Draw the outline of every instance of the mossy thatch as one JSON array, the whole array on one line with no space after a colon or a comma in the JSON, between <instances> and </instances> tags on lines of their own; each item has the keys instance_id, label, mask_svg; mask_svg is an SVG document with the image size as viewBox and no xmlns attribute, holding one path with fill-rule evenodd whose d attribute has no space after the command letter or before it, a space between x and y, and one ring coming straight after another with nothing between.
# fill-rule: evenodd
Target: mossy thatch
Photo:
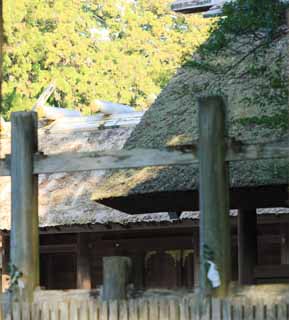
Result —
<instances>
[{"instance_id":1,"label":"mossy thatch","mask_svg":"<svg viewBox=\"0 0 289 320\"><path fill-rule=\"evenodd\" d=\"M180 217L178 221L172 220L169 214L165 212L151 214L131 215L106 207L91 200L91 194L97 187L104 177L105 171L99 171L72 173L60 173L39 175L39 213L40 227L45 229L56 227L68 227L87 225L106 225L113 224L130 226L142 224L157 225L163 223L175 223L190 219L191 220L198 219L198 212L184 212ZM50 154L62 152L74 152L99 151L113 149L120 149L130 135L135 125L131 124L125 127L101 129L92 127L90 122L89 126L84 125L82 119L77 123L65 124L66 129L63 131L56 122L49 130L39 130L39 149L46 154ZM0 177L0 230L10 230L11 204L11 191L10 177ZM0 137L0 159L10 152L10 136ZM285 208L276 208L258 212L259 214L280 215L289 213ZM236 216L236 212L232 211L231 214Z\"/></svg>"},{"instance_id":2,"label":"mossy thatch","mask_svg":"<svg viewBox=\"0 0 289 320\"><path fill-rule=\"evenodd\" d=\"M198 117L197 98L206 95L223 95L227 102L227 135L236 139L249 141L253 143L274 141L288 136L288 31L285 27L271 43L264 42L260 33L260 40L256 39L256 35L233 38L228 46L216 54L206 58L196 53L191 61L180 69L144 116L124 146L125 149L137 148L157 148L170 145L187 144L198 139ZM198 166L175 166L164 168L163 167L113 171L106 177L105 182L96 189L92 199L109 205L109 199L124 198L134 195L164 192L195 190L198 186ZM280 185L288 185L288 159L277 160L244 161L230 164L230 171L231 187L250 187Z\"/></svg>"}]
</instances>

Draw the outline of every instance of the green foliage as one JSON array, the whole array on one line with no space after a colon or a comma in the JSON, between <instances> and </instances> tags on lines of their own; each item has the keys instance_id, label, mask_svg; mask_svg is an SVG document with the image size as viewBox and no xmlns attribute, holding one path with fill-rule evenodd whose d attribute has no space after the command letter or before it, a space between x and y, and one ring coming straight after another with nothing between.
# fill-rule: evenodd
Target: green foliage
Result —
<instances>
[{"instance_id":1,"label":"green foliage","mask_svg":"<svg viewBox=\"0 0 289 320\"><path fill-rule=\"evenodd\" d=\"M206 37L210 22L197 15L184 16L174 14L169 7L170 0L137 0L92 0L82 1L60 0L4 0L4 23L6 44L4 48L3 71L3 111L7 118L12 110L30 109L38 97L51 80L56 80L57 92L49 102L67 108L74 108L90 114L90 103L94 98L133 105L138 109L147 108L166 84L182 61L183 57L192 52Z\"/></svg>"},{"instance_id":2,"label":"green foliage","mask_svg":"<svg viewBox=\"0 0 289 320\"><path fill-rule=\"evenodd\" d=\"M23 277L23 273L20 271L18 269L15 265L10 263L9 266L10 282L9 291L12 292L18 289L19 289L19 283L21 280L22 275Z\"/></svg>"},{"instance_id":3,"label":"green foliage","mask_svg":"<svg viewBox=\"0 0 289 320\"><path fill-rule=\"evenodd\" d=\"M210 30L211 35L208 41L200 47L202 54L216 53L227 46L234 36L247 35L255 36L256 40L260 38L260 31L262 34L262 38L270 41L278 32L281 25L285 23L285 11L289 4L280 0L238 0L224 4L223 13L226 18L222 18L215 21Z\"/></svg>"},{"instance_id":4,"label":"green foliage","mask_svg":"<svg viewBox=\"0 0 289 320\"><path fill-rule=\"evenodd\" d=\"M288 83L287 60L288 55L287 34L287 29L284 25L284 21L287 4L278 0L237 0L226 5L224 9L225 18L218 18L212 25L209 38L196 52L193 57L189 57L185 63L186 67L192 69L191 73L198 75L202 82L201 90L200 85L196 86L196 96L203 89L202 93L223 95L228 97L233 105L234 110L232 114L234 125L246 126L248 129L256 127L277 130L284 133L288 133Z\"/></svg>"}]
</instances>

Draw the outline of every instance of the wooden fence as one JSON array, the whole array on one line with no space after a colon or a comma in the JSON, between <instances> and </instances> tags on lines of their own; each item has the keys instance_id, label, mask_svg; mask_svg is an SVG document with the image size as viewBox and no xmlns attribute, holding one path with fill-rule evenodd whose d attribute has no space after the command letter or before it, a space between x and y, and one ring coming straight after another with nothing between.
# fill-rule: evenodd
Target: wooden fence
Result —
<instances>
[{"instance_id":1,"label":"wooden fence","mask_svg":"<svg viewBox=\"0 0 289 320\"><path fill-rule=\"evenodd\" d=\"M42 302L33 305L14 303L10 312L6 310L6 316L3 312L3 320L266 320L285 320L289 319L289 301L285 302L272 302L268 305L264 301L260 301L253 303L252 300L240 299L210 299L201 302L192 297L178 298L171 298L157 297L159 298L137 299L133 299L125 301L114 301L104 302L99 300L91 299L85 301L73 300L56 303Z\"/></svg>"}]
</instances>

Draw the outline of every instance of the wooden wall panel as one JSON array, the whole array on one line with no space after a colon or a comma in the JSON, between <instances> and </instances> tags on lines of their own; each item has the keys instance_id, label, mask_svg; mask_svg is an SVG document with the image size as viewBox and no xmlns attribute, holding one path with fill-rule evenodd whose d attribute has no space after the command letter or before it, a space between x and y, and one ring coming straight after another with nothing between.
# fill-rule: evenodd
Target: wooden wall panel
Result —
<instances>
[{"instance_id":1,"label":"wooden wall panel","mask_svg":"<svg viewBox=\"0 0 289 320\"><path fill-rule=\"evenodd\" d=\"M145 280L146 288L154 288L173 289L181 286L181 278L180 255L180 251L175 250L174 253L170 252L164 252L160 251L156 252L148 253L146 257L145 272Z\"/></svg>"},{"instance_id":2,"label":"wooden wall panel","mask_svg":"<svg viewBox=\"0 0 289 320\"><path fill-rule=\"evenodd\" d=\"M76 256L72 254L63 254L50 254L42 255L40 260L41 262L41 267L40 271L41 277L41 286L47 289L76 289Z\"/></svg>"}]
</instances>

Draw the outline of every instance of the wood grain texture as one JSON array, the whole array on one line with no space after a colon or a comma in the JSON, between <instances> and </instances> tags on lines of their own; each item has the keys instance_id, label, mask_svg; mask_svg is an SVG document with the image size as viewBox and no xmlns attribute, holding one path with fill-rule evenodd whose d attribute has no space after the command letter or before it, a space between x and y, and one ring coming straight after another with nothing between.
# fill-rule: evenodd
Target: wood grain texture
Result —
<instances>
[{"instance_id":1,"label":"wood grain texture","mask_svg":"<svg viewBox=\"0 0 289 320\"><path fill-rule=\"evenodd\" d=\"M91 170L126 169L131 168L137 168L151 166L162 166L177 165L198 164L197 144L193 144L166 149L143 149L121 150L106 152L66 153L45 156L47 155L38 154L34 156L34 174L62 172L73 172ZM266 144L251 144L231 142L227 146L225 161L238 161L247 160L268 159L287 158L289 153L288 144L282 140Z\"/></svg>"},{"instance_id":2,"label":"wood grain texture","mask_svg":"<svg viewBox=\"0 0 289 320\"><path fill-rule=\"evenodd\" d=\"M64 153L49 155L45 155L40 153L34 155L34 174L65 172L75 172L91 170L125 169L132 168L137 168L151 166L164 166L175 165L198 164L198 143L195 144L173 147L165 149L143 149L121 150L112 150L108 152ZM250 144L243 142L229 141L226 145L226 150L225 161L236 161L266 159L271 159L288 158L289 154L289 148L287 139L279 140L278 141L260 144ZM10 176L11 172L10 168L9 157L6 159L0 159L0 176Z\"/></svg>"},{"instance_id":3,"label":"wood grain texture","mask_svg":"<svg viewBox=\"0 0 289 320\"><path fill-rule=\"evenodd\" d=\"M197 158L192 156L191 152L185 151L181 151L175 150L171 151L167 150L143 149L136 149L127 151L126 150L106 152L69 153L66 153L46 156L36 155L34 159L35 165L34 173L74 172L78 171L95 170L118 169L134 168L150 166L158 166L180 164L188 164L193 162L197 162Z\"/></svg>"},{"instance_id":4,"label":"wood grain texture","mask_svg":"<svg viewBox=\"0 0 289 320\"><path fill-rule=\"evenodd\" d=\"M127 320L129 320L129 310L128 306L127 301L123 300L121 300L119 304L119 315L120 319Z\"/></svg>"},{"instance_id":5,"label":"wood grain texture","mask_svg":"<svg viewBox=\"0 0 289 320\"><path fill-rule=\"evenodd\" d=\"M11 234L10 241L11 262L23 275L21 279L24 285L24 289L17 292L21 295L21 301L32 301L34 289L39 286L39 261L38 198L38 180L37 176L33 175L33 155L37 150L38 145L37 138L37 114L34 112L17 112L12 114L12 147L11 168L12 202Z\"/></svg>"},{"instance_id":6,"label":"wood grain texture","mask_svg":"<svg viewBox=\"0 0 289 320\"><path fill-rule=\"evenodd\" d=\"M229 185L228 168L225 162L225 105L221 97L208 97L199 99L199 125L200 139L199 143L200 177L199 195L200 201L200 289L204 295L226 296L231 279L231 247L230 232L229 209ZM209 261L214 263L219 274L221 283L219 287L213 288L207 277L209 266Z\"/></svg>"},{"instance_id":7,"label":"wood grain texture","mask_svg":"<svg viewBox=\"0 0 289 320\"><path fill-rule=\"evenodd\" d=\"M77 258L76 256L77 262L77 288L80 289L91 289L92 286L91 279L90 261L89 256L89 250L88 246L89 242L88 234L84 233L81 233L77 235Z\"/></svg>"},{"instance_id":8,"label":"wood grain texture","mask_svg":"<svg viewBox=\"0 0 289 320\"><path fill-rule=\"evenodd\" d=\"M127 288L129 276L130 268L130 260L128 257L118 256L114 256L110 257L103 257L103 299L106 300L127 299Z\"/></svg>"},{"instance_id":9,"label":"wood grain texture","mask_svg":"<svg viewBox=\"0 0 289 320\"><path fill-rule=\"evenodd\" d=\"M222 299L216 298L199 300L195 298L187 297L183 298L163 297L157 297L148 299L140 298L138 299L102 301L93 299L89 301L70 300L57 303L49 303L49 301L31 306L20 302L12 304L12 311L5 314L4 320L43 320L47 319L54 320L266 320L288 320L288 302L286 299L267 302L260 300L251 300L239 297Z\"/></svg>"}]
</instances>

